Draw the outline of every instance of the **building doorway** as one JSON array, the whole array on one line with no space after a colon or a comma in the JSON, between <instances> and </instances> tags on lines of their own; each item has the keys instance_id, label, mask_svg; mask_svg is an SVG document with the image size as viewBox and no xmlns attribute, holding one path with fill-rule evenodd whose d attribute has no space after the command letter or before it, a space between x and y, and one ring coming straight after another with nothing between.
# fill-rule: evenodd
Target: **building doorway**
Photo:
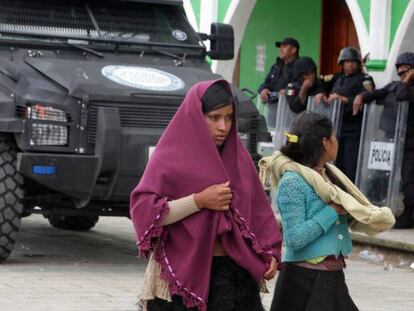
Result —
<instances>
[{"instance_id":1,"label":"building doorway","mask_svg":"<svg viewBox=\"0 0 414 311\"><path fill-rule=\"evenodd\" d=\"M320 73L323 75L328 75L340 71L340 67L337 63L337 59L340 51L343 47L352 46L359 49L358 39L354 23L352 17L345 0L322 0L322 16L321 39L320 64Z\"/></svg>"}]
</instances>

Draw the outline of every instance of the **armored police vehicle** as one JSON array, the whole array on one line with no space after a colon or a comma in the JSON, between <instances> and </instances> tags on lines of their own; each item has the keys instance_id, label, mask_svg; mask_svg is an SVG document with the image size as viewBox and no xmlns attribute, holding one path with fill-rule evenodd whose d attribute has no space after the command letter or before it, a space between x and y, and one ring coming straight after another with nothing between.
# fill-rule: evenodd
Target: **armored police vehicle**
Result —
<instances>
[{"instance_id":1,"label":"armored police vehicle","mask_svg":"<svg viewBox=\"0 0 414 311\"><path fill-rule=\"evenodd\" d=\"M220 78L211 72L205 57L224 60L233 58L233 29L228 25L212 23L211 35L196 33L187 20L180 0L135 1L129 0L0 0L0 262L9 255L14 245L22 217L37 213L43 214L54 227L75 230L88 230L96 224L99 216L128 216L129 194L136 185L159 138L191 86L199 81ZM236 89L240 135L253 157L257 158L256 145L259 140L267 138L264 122L248 97ZM208 52L202 40L210 40L211 48Z\"/></svg>"}]
</instances>

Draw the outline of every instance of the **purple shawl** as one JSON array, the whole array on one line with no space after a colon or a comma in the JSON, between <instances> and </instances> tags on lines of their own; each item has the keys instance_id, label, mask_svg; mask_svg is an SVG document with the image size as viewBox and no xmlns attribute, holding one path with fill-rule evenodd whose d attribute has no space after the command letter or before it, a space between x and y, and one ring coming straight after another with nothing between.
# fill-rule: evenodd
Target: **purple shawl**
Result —
<instances>
[{"instance_id":1,"label":"purple shawl","mask_svg":"<svg viewBox=\"0 0 414 311\"><path fill-rule=\"evenodd\" d=\"M280 232L268 199L264 191L251 158L238 136L235 121L220 154L210 135L201 107L201 99L206 89L218 81L206 81L194 85L187 94L182 104L159 141L140 182L131 195L130 212L137 236L137 244L141 255L148 256L151 251L155 250L155 259L161 265L162 277L168 282L171 295L181 295L187 308L196 307L202 311L207 310L207 304L214 244L217 238L221 237L223 248L236 263L248 271L255 280L260 281L268 268L271 256L276 257L280 263L281 241ZM225 212L216 212L205 209L173 224L163 227L162 222L168 211L167 201L178 199L199 192L212 185L226 182L230 180L230 187L233 192L233 199L229 210ZM230 87L224 80L218 80L225 84Z\"/></svg>"}]
</instances>

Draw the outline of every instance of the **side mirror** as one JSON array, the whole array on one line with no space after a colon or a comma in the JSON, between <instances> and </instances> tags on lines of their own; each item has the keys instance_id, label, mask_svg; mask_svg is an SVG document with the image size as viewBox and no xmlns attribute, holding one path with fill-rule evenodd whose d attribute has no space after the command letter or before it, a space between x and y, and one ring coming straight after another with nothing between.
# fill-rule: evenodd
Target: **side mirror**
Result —
<instances>
[{"instance_id":1,"label":"side mirror","mask_svg":"<svg viewBox=\"0 0 414 311\"><path fill-rule=\"evenodd\" d=\"M210 40L210 50L208 54L212 59L223 60L229 60L234 58L234 33L232 25L221 23L211 23L211 35L202 34L202 33L199 34L202 40Z\"/></svg>"}]
</instances>

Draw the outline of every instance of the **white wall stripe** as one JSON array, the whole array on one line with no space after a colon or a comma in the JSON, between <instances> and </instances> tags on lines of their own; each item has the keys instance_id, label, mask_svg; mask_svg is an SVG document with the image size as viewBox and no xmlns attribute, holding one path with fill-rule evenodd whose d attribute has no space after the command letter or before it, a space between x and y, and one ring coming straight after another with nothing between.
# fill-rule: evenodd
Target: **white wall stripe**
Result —
<instances>
[{"instance_id":1,"label":"white wall stripe","mask_svg":"<svg viewBox=\"0 0 414 311\"><path fill-rule=\"evenodd\" d=\"M193 8L191 3L190 0L183 0L183 6L188 20L192 26L195 30L197 32L199 31L199 27L197 23L196 15Z\"/></svg>"},{"instance_id":2,"label":"white wall stripe","mask_svg":"<svg viewBox=\"0 0 414 311\"><path fill-rule=\"evenodd\" d=\"M238 51L239 51L246 27L248 23L251 14L253 10L257 0L244 1L238 0L233 0L230 5L224 20L224 22L232 25L234 29L235 39L234 49L235 53L235 57L233 60L221 61L213 61L212 68L214 72L220 74L227 80L231 82Z\"/></svg>"},{"instance_id":3,"label":"white wall stripe","mask_svg":"<svg viewBox=\"0 0 414 311\"><path fill-rule=\"evenodd\" d=\"M355 26L362 55L365 55L369 50L368 41L369 43L369 37L368 33L367 26L363 17L359 4L357 0L346 0L349 9L354 22Z\"/></svg>"}]
</instances>

